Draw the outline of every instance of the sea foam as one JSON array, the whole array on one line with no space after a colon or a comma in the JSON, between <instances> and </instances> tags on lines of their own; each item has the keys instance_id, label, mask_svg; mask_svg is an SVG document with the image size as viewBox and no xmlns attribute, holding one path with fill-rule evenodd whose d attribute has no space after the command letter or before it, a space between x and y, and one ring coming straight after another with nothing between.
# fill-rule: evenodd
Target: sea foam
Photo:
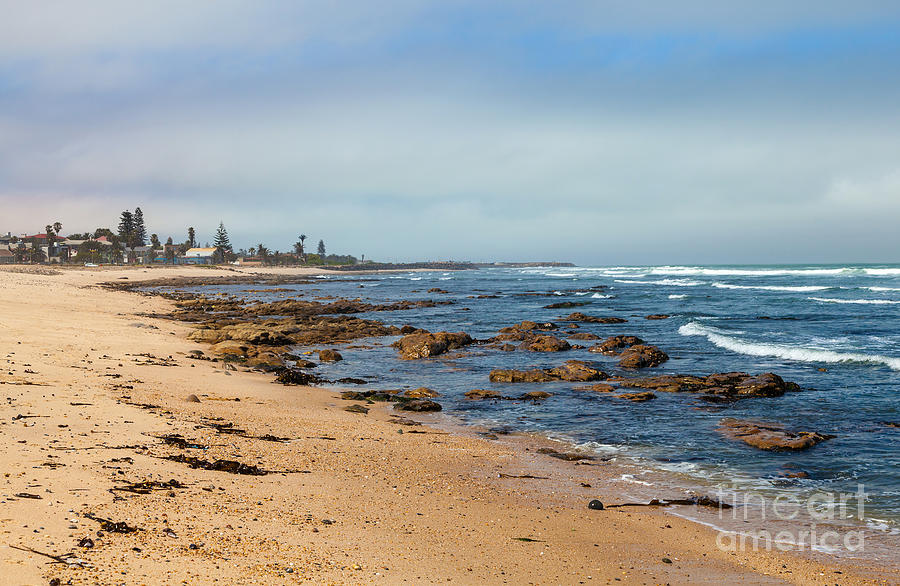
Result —
<instances>
[{"instance_id":1,"label":"sea foam","mask_svg":"<svg viewBox=\"0 0 900 586\"><path fill-rule=\"evenodd\" d=\"M900 358L871 354L839 352L828 350L809 348L768 343L750 342L724 334L722 330L705 326L696 322L690 322L678 328L679 333L684 336L704 336L712 343L718 347L742 354L753 356L783 358L781 359L805 362L882 364L894 370L900 371Z\"/></svg>"}]
</instances>

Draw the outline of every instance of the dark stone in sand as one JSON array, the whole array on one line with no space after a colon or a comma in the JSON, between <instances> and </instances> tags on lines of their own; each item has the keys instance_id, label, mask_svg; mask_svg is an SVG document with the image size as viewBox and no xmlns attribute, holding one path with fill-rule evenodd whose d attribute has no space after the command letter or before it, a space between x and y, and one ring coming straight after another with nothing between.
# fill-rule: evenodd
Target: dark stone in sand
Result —
<instances>
[{"instance_id":1,"label":"dark stone in sand","mask_svg":"<svg viewBox=\"0 0 900 586\"><path fill-rule=\"evenodd\" d=\"M200 403L201 401L197 395L195 394L191 394L186 397L186 402L193 403Z\"/></svg>"},{"instance_id":2,"label":"dark stone in sand","mask_svg":"<svg viewBox=\"0 0 900 586\"><path fill-rule=\"evenodd\" d=\"M369 409L361 405L355 404L344 408L345 411L353 413L367 414L369 411Z\"/></svg>"},{"instance_id":3,"label":"dark stone in sand","mask_svg":"<svg viewBox=\"0 0 900 586\"><path fill-rule=\"evenodd\" d=\"M588 508L592 510L604 510L604 506L602 502L600 500L594 499L595 500L591 500L588 504Z\"/></svg>"},{"instance_id":4,"label":"dark stone in sand","mask_svg":"<svg viewBox=\"0 0 900 586\"><path fill-rule=\"evenodd\" d=\"M547 455L554 458L566 461L571 461L594 460L597 459L593 456L575 453L573 452L560 452L551 448L539 448L536 452Z\"/></svg>"},{"instance_id":5,"label":"dark stone in sand","mask_svg":"<svg viewBox=\"0 0 900 586\"><path fill-rule=\"evenodd\" d=\"M278 373L276 380L278 382L285 385L312 385L322 382L321 378L309 373L307 373L295 368L282 368Z\"/></svg>"}]
</instances>

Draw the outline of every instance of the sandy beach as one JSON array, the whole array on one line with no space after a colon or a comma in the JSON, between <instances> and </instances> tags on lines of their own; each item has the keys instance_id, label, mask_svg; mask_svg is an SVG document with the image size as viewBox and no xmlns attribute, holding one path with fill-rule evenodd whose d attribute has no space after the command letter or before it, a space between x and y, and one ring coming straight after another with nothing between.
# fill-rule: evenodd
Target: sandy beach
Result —
<instances>
[{"instance_id":1,"label":"sandy beach","mask_svg":"<svg viewBox=\"0 0 900 586\"><path fill-rule=\"evenodd\" d=\"M492 440L427 425L433 416L412 414L423 426L398 425L385 405L373 405L367 414L344 411L347 403L331 390L274 384L273 375L229 369L224 363L190 359L191 352L205 347L187 339L192 326L144 314L168 315L174 306L166 299L98 287L101 282L209 275L210 269L183 267L175 269L74 269L0 273L0 328L4 363L0 376L0 584L209 584L372 583L551 584L625 583L630 584L875 584L900 582L897 569L775 552L728 552L717 548L715 531L655 508L588 509L590 499L619 503L613 464L560 462L536 451L548 440L514 435ZM164 459L181 454L210 461L232 460L271 472L264 476L190 468L188 463ZM159 437L179 434L186 445L167 444Z\"/></svg>"}]
</instances>

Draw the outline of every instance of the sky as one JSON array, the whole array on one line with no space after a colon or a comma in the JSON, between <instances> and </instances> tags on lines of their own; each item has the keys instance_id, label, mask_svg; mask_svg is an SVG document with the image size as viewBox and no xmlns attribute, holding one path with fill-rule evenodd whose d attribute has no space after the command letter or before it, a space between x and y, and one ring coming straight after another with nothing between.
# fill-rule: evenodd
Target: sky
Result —
<instances>
[{"instance_id":1,"label":"sky","mask_svg":"<svg viewBox=\"0 0 900 586\"><path fill-rule=\"evenodd\" d=\"M224 221L235 246L289 250L300 232L334 252L381 260L556 260L588 265L738 263L900 262L900 1L748 1L744 2L456 0L238 1L0 0L0 232L33 233L58 219L65 234L116 225L120 210L142 207L150 231L182 242L193 225L201 242L212 240L216 225Z\"/></svg>"}]
</instances>

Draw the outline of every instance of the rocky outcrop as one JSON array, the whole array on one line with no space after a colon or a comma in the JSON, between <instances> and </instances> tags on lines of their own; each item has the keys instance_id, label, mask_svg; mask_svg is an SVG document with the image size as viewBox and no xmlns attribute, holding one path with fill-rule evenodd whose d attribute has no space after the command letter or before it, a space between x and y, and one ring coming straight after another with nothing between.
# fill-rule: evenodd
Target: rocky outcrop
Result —
<instances>
[{"instance_id":1,"label":"rocky outcrop","mask_svg":"<svg viewBox=\"0 0 900 586\"><path fill-rule=\"evenodd\" d=\"M500 392L493 390L479 389L475 389L477 390L472 390L465 393L466 398L472 400L497 399L503 398Z\"/></svg>"},{"instance_id":2,"label":"rocky outcrop","mask_svg":"<svg viewBox=\"0 0 900 586\"><path fill-rule=\"evenodd\" d=\"M655 346L649 345L639 344L630 347L623 351L618 365L623 368L636 369L641 368L658 366L668 360L668 355L664 352Z\"/></svg>"},{"instance_id":3,"label":"rocky outcrop","mask_svg":"<svg viewBox=\"0 0 900 586\"><path fill-rule=\"evenodd\" d=\"M522 400L531 400L535 401L542 400L546 399L552 396L552 393L541 391L533 391L525 393L519 397Z\"/></svg>"},{"instance_id":4,"label":"rocky outcrop","mask_svg":"<svg viewBox=\"0 0 900 586\"><path fill-rule=\"evenodd\" d=\"M648 320L660 320L667 319L671 317L669 314L652 314L646 316L647 321Z\"/></svg>"},{"instance_id":5,"label":"rocky outcrop","mask_svg":"<svg viewBox=\"0 0 900 586\"><path fill-rule=\"evenodd\" d=\"M544 382L550 382L558 379L543 370L535 369L526 371L516 370L497 369L491 371L489 378L491 382L513 383Z\"/></svg>"},{"instance_id":6,"label":"rocky outcrop","mask_svg":"<svg viewBox=\"0 0 900 586\"><path fill-rule=\"evenodd\" d=\"M616 317L607 317L589 316L580 312L575 312L563 319L567 321L583 322L588 323L615 324L626 323L627 319Z\"/></svg>"},{"instance_id":7,"label":"rocky outcrop","mask_svg":"<svg viewBox=\"0 0 900 586\"><path fill-rule=\"evenodd\" d=\"M437 402L426 399L415 399L413 400L399 402L395 404L394 409L399 411L420 412L436 412L442 410L442 406Z\"/></svg>"},{"instance_id":8,"label":"rocky outcrop","mask_svg":"<svg viewBox=\"0 0 900 586\"><path fill-rule=\"evenodd\" d=\"M713 374L706 376L680 375L666 375L642 378L617 378L612 380L622 387L642 388L662 392L688 392L701 393L703 399L715 402L729 402L745 398L760 397L778 397L789 391L799 391L797 383L787 382L774 373L766 373L755 375L739 372Z\"/></svg>"},{"instance_id":9,"label":"rocky outcrop","mask_svg":"<svg viewBox=\"0 0 900 586\"><path fill-rule=\"evenodd\" d=\"M440 355L450 350L457 349L472 343L472 338L467 334L463 332L452 333L448 332L439 332L435 333L416 333L408 335L395 342L393 346L399 350L402 359L414 359L425 358Z\"/></svg>"},{"instance_id":10,"label":"rocky outcrop","mask_svg":"<svg viewBox=\"0 0 900 586\"><path fill-rule=\"evenodd\" d=\"M343 360L342 355L336 350L330 349L319 350L318 355L320 362L334 362Z\"/></svg>"},{"instance_id":11,"label":"rocky outcrop","mask_svg":"<svg viewBox=\"0 0 900 586\"><path fill-rule=\"evenodd\" d=\"M717 430L723 435L731 439L738 440L758 449L772 451L796 451L808 449L822 442L834 438L835 436L818 432L804 431L795 432L784 429L781 425L726 418L721 421Z\"/></svg>"},{"instance_id":12,"label":"rocky outcrop","mask_svg":"<svg viewBox=\"0 0 900 586\"><path fill-rule=\"evenodd\" d=\"M568 336L569 339L582 340L598 340L600 337L594 334L586 332L578 332L580 333L575 333Z\"/></svg>"},{"instance_id":13,"label":"rocky outcrop","mask_svg":"<svg viewBox=\"0 0 900 586\"><path fill-rule=\"evenodd\" d=\"M520 345L520 349L535 352L557 352L571 350L571 345L567 342L554 336L553 335L538 335L528 338Z\"/></svg>"},{"instance_id":14,"label":"rocky outcrop","mask_svg":"<svg viewBox=\"0 0 900 586\"><path fill-rule=\"evenodd\" d=\"M655 399L657 397L654 393L647 391L644 392L626 393L619 394L614 396L617 398L629 400L633 402L644 402Z\"/></svg>"},{"instance_id":15,"label":"rocky outcrop","mask_svg":"<svg viewBox=\"0 0 900 586\"><path fill-rule=\"evenodd\" d=\"M606 379L608 375L587 362L575 360L570 360L560 366L550 369L534 369L525 371L517 370L493 370L490 374L490 381L495 382L513 383L565 381L572 382L586 382Z\"/></svg>"},{"instance_id":16,"label":"rocky outcrop","mask_svg":"<svg viewBox=\"0 0 900 586\"><path fill-rule=\"evenodd\" d=\"M607 374L590 363L584 361L574 360L568 360L563 365L547 370L548 373L560 380L571 382L588 382L602 380L609 378Z\"/></svg>"},{"instance_id":17,"label":"rocky outcrop","mask_svg":"<svg viewBox=\"0 0 900 586\"><path fill-rule=\"evenodd\" d=\"M549 304L543 307L545 309L559 309L580 307L585 306L590 304L590 302L579 302L567 301L565 302L560 302Z\"/></svg>"},{"instance_id":18,"label":"rocky outcrop","mask_svg":"<svg viewBox=\"0 0 900 586\"><path fill-rule=\"evenodd\" d=\"M420 387L420 388L408 390L403 393L404 397L415 399L430 398L434 398L440 396L438 392L426 387Z\"/></svg>"},{"instance_id":19,"label":"rocky outcrop","mask_svg":"<svg viewBox=\"0 0 900 586\"><path fill-rule=\"evenodd\" d=\"M610 355L615 355L627 348L644 343L644 341L636 336L624 335L610 336L602 342L588 349L590 351Z\"/></svg>"}]
</instances>

